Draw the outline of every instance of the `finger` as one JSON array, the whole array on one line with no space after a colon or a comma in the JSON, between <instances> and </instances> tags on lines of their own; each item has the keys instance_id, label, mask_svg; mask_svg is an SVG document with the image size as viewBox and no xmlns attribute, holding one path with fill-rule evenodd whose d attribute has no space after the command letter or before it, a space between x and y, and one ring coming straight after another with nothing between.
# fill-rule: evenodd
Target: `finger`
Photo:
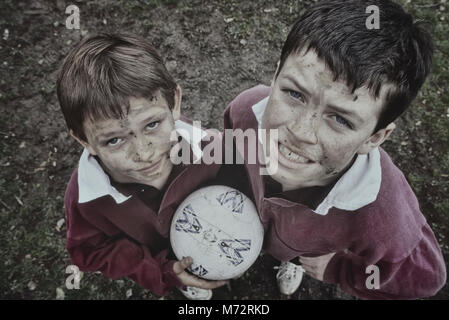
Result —
<instances>
[{"instance_id":1,"label":"finger","mask_svg":"<svg viewBox=\"0 0 449 320\"><path fill-rule=\"evenodd\" d=\"M226 281L210 281L202 279L201 279L186 272L185 272L180 275L179 276L180 280L182 281L184 285L196 287L204 289L214 289L224 285L228 282Z\"/></svg>"},{"instance_id":2,"label":"finger","mask_svg":"<svg viewBox=\"0 0 449 320\"><path fill-rule=\"evenodd\" d=\"M190 257L184 257L184 258L179 261L178 261L173 265L173 269L176 275L181 273L188 267L193 263L193 259Z\"/></svg>"},{"instance_id":3,"label":"finger","mask_svg":"<svg viewBox=\"0 0 449 320\"><path fill-rule=\"evenodd\" d=\"M204 289L214 289L222 286L228 283L226 282L228 281L219 280L221 281L209 281L196 278L198 279L195 279L196 284L193 286L198 286Z\"/></svg>"}]
</instances>

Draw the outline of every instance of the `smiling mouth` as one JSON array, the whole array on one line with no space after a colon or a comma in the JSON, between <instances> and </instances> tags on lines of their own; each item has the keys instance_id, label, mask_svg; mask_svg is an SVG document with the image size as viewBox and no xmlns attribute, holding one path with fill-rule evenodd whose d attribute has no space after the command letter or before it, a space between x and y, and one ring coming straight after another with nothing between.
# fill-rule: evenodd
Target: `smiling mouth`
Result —
<instances>
[{"instance_id":1,"label":"smiling mouth","mask_svg":"<svg viewBox=\"0 0 449 320\"><path fill-rule=\"evenodd\" d=\"M283 144L279 144L279 153L287 160L294 163L301 164L310 164L315 163L315 162L309 159L294 152L284 145Z\"/></svg>"},{"instance_id":2,"label":"smiling mouth","mask_svg":"<svg viewBox=\"0 0 449 320\"><path fill-rule=\"evenodd\" d=\"M160 160L159 160L150 166L137 170L138 172L149 173L150 173L156 170L159 166L162 160L161 158Z\"/></svg>"}]
</instances>

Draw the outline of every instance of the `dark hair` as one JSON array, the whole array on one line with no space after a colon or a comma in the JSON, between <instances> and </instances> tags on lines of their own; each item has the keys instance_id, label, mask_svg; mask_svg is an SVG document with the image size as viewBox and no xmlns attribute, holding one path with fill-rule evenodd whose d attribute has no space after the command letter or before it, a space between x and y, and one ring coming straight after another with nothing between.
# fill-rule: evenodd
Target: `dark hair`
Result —
<instances>
[{"instance_id":1,"label":"dark hair","mask_svg":"<svg viewBox=\"0 0 449 320\"><path fill-rule=\"evenodd\" d=\"M422 28L421 23L414 23L412 16L405 12L401 6L389 0L331 0L321 2L311 7L293 26L283 47L278 70L277 77L289 55L304 50L314 50L332 72L335 80L344 80L353 91L365 85L369 90L373 97L378 97L382 85L390 83L395 87L388 92L375 132L391 123L407 109L417 94L429 72L432 62L433 46L430 34ZM380 22L380 29L370 29L366 27L366 22L371 13L366 13L367 6L375 5L379 8Z\"/></svg>"},{"instance_id":2,"label":"dark hair","mask_svg":"<svg viewBox=\"0 0 449 320\"><path fill-rule=\"evenodd\" d=\"M87 141L83 124L88 117L93 121L100 118L122 118L124 114L123 108L129 109L129 97L150 98L159 89L171 109L174 105L174 95L176 84L168 72L159 54L147 40L131 35L109 34L98 34L83 39L66 57L59 71L57 82L57 93L60 105L68 127L80 139Z\"/></svg>"}]
</instances>

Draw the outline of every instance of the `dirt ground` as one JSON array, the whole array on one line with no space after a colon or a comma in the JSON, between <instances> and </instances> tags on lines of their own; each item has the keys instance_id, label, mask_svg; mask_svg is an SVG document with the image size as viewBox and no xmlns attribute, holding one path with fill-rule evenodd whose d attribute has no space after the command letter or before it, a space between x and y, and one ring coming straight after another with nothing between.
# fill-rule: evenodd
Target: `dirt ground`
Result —
<instances>
[{"instance_id":1,"label":"dirt ground","mask_svg":"<svg viewBox=\"0 0 449 320\"><path fill-rule=\"evenodd\" d=\"M165 60L169 70L183 89L183 113L193 119L201 120L203 127L222 128L222 113L227 104L242 91L260 83L269 84L279 57L282 44L293 22L305 8L315 1L272 0L252 1L223 0L201 1L162 0L144 1L83 1L41 0L23 1L3 0L0 4L0 256L0 299L159 299L128 279L110 280L97 273L84 273L79 290L68 290L65 285L67 268L71 263L65 250L65 225L63 203L65 187L81 153L81 148L68 135L55 92L57 68L67 53L84 35L103 31L135 33L150 38ZM449 156L449 107L448 95L449 79L448 4L444 1L405 1L407 10L429 22L437 47L433 74L410 111L398 124L398 129L385 148L409 180L417 195L424 213L436 235L447 262L449 258L449 202L448 198ZM255 264L242 278L232 281L231 285L214 291L214 299L353 299L337 287L324 284L306 276L299 290L289 297L280 295L276 286L274 266L279 263L267 255L262 255ZM80 30L66 29L66 6L76 4L80 11ZM447 284L433 299L449 299L449 289ZM180 293L174 292L164 299L184 299Z\"/></svg>"}]
</instances>

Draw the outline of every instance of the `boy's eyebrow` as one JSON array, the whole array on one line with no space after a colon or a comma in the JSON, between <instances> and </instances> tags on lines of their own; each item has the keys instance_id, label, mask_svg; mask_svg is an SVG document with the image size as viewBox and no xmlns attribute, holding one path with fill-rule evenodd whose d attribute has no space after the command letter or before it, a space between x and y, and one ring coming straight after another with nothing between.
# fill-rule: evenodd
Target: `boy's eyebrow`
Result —
<instances>
[{"instance_id":1,"label":"boy's eyebrow","mask_svg":"<svg viewBox=\"0 0 449 320\"><path fill-rule=\"evenodd\" d=\"M124 130L116 130L109 132L103 133L98 135L97 138L98 140L102 140L107 139L112 137L117 136L123 135L125 131L129 131L126 129ZM142 120L140 123L144 123L149 122L155 119L166 115L166 112L160 112L162 113L157 113L149 116Z\"/></svg>"},{"instance_id":2,"label":"boy's eyebrow","mask_svg":"<svg viewBox=\"0 0 449 320\"><path fill-rule=\"evenodd\" d=\"M123 134L125 130L117 130L115 131L107 132L99 135L96 137L100 140L106 139L111 137L116 136L123 135Z\"/></svg>"},{"instance_id":3,"label":"boy's eyebrow","mask_svg":"<svg viewBox=\"0 0 449 320\"><path fill-rule=\"evenodd\" d=\"M298 82L296 78L290 75L286 75L288 76L285 76L285 79L290 81L291 82L298 88L303 92L308 95L310 96L310 95L309 91Z\"/></svg>"},{"instance_id":4,"label":"boy's eyebrow","mask_svg":"<svg viewBox=\"0 0 449 320\"><path fill-rule=\"evenodd\" d=\"M155 114L154 114L147 117L143 120L142 119L141 123L150 122L150 121L156 119L154 118L159 118L166 115L167 112L160 112Z\"/></svg>"},{"instance_id":5,"label":"boy's eyebrow","mask_svg":"<svg viewBox=\"0 0 449 320\"><path fill-rule=\"evenodd\" d=\"M336 105L332 104L328 104L327 106L331 109L341 114L346 115L356 120L360 123L362 123L364 122L362 118L356 113Z\"/></svg>"}]
</instances>

